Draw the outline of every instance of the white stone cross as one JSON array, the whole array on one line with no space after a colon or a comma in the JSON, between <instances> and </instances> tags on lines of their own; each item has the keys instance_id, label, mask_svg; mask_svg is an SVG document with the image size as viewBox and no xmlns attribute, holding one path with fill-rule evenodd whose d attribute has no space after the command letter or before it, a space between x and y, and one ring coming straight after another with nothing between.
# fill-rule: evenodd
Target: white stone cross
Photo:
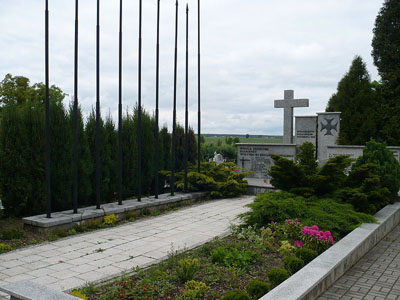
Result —
<instances>
[{"instance_id":1,"label":"white stone cross","mask_svg":"<svg viewBox=\"0 0 400 300\"><path fill-rule=\"evenodd\" d=\"M284 108L284 118L283 141L284 144L293 144L293 107L309 107L309 99L294 99L294 90L284 90L284 100L275 100L274 105L275 108Z\"/></svg>"}]
</instances>

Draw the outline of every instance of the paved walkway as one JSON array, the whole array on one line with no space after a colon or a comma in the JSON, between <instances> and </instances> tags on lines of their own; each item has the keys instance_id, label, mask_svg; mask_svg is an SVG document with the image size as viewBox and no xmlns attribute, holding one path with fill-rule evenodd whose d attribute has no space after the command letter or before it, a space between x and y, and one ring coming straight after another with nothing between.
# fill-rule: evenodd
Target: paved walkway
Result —
<instances>
[{"instance_id":1,"label":"paved walkway","mask_svg":"<svg viewBox=\"0 0 400 300\"><path fill-rule=\"evenodd\" d=\"M212 201L178 210L167 214L142 220L108 229L101 230L11 252L0 255L0 286L20 280L29 280L59 290L66 290L81 286L87 282L91 282L114 276L138 266L144 266L155 262L161 258L166 257L171 250L190 248L203 243L226 232L231 222L235 220L237 215L248 209L243 206L253 201L254 196L243 196L239 198Z\"/></svg>"},{"instance_id":2,"label":"paved walkway","mask_svg":"<svg viewBox=\"0 0 400 300\"><path fill-rule=\"evenodd\" d=\"M321 296L317 300L400 300L400 224L379 243L352 268Z\"/></svg>"}]
</instances>

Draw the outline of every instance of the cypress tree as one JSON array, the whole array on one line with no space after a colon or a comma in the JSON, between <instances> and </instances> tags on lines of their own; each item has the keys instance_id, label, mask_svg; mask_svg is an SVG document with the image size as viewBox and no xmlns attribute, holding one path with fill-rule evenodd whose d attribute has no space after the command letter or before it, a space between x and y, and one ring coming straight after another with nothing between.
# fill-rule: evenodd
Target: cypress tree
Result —
<instances>
[{"instance_id":1,"label":"cypress tree","mask_svg":"<svg viewBox=\"0 0 400 300\"><path fill-rule=\"evenodd\" d=\"M360 56L356 56L353 61L349 70L340 81L338 85L337 91L330 99L327 106L326 111L332 111L341 112L341 127L339 139L340 143L346 145L363 145L372 138L377 136L379 115L379 109L380 103L376 92L372 87L369 74L365 64Z\"/></svg>"}]
</instances>

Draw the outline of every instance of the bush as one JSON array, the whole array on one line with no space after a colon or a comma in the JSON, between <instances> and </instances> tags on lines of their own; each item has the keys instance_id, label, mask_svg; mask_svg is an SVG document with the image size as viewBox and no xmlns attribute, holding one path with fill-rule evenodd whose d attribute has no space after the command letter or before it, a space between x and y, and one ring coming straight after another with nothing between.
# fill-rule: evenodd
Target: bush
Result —
<instances>
[{"instance_id":1,"label":"bush","mask_svg":"<svg viewBox=\"0 0 400 300\"><path fill-rule=\"evenodd\" d=\"M195 274L198 270L200 266L199 261L195 258L186 258L178 261L177 275L180 281L184 283L188 281L193 279Z\"/></svg>"},{"instance_id":2,"label":"bush","mask_svg":"<svg viewBox=\"0 0 400 300\"><path fill-rule=\"evenodd\" d=\"M246 293L242 291L237 289L238 290L233 290L226 293L220 300L250 300L250 298Z\"/></svg>"},{"instance_id":3,"label":"bush","mask_svg":"<svg viewBox=\"0 0 400 300\"><path fill-rule=\"evenodd\" d=\"M400 188L400 166L398 162L394 157L392 152L388 149L384 143L378 143L373 140L367 143L362 156L358 158L354 165L353 164L353 169L357 168L357 167L366 163L372 163L378 165L377 173L381 179L382 185L387 188L388 188L393 198L392 199L396 198L398 192Z\"/></svg>"},{"instance_id":4,"label":"bush","mask_svg":"<svg viewBox=\"0 0 400 300\"><path fill-rule=\"evenodd\" d=\"M251 280L248 284L246 288L246 290L249 295L252 299L256 300L260 298L266 294L270 291L270 287L267 283L257 280Z\"/></svg>"},{"instance_id":5,"label":"bush","mask_svg":"<svg viewBox=\"0 0 400 300\"><path fill-rule=\"evenodd\" d=\"M267 275L271 283L275 286L277 286L282 282L289 278L289 274L285 269L279 268L274 268L270 270Z\"/></svg>"},{"instance_id":6,"label":"bush","mask_svg":"<svg viewBox=\"0 0 400 300\"><path fill-rule=\"evenodd\" d=\"M115 225L117 221L117 219L115 215L116 214L110 214L112 215L104 216L103 220L105 225Z\"/></svg>"},{"instance_id":7,"label":"bush","mask_svg":"<svg viewBox=\"0 0 400 300\"><path fill-rule=\"evenodd\" d=\"M221 198L234 197L243 194L247 191L247 181L242 179L247 176L252 172L237 173L238 167L232 163L225 163L218 165L213 162L208 163L201 163L201 173L197 173L197 166L191 165L189 166L188 175L188 187L189 191L204 191L209 192L212 198ZM176 177L176 184L177 188L183 190L184 186L184 172L175 173ZM168 171L162 171L161 173L169 177L172 173Z\"/></svg>"},{"instance_id":8,"label":"bush","mask_svg":"<svg viewBox=\"0 0 400 300\"><path fill-rule=\"evenodd\" d=\"M229 249L229 250L224 247L218 247L212 252L211 257L212 262L225 266L230 267L235 267L240 269L244 269L248 268L248 265L254 263L257 259L257 254L251 250L247 250L239 251L238 249L234 248Z\"/></svg>"},{"instance_id":9,"label":"bush","mask_svg":"<svg viewBox=\"0 0 400 300\"><path fill-rule=\"evenodd\" d=\"M185 288L183 293L184 295L185 300L203 300L209 289L210 289L205 283L201 282L193 281L193 280L185 283Z\"/></svg>"},{"instance_id":10,"label":"bush","mask_svg":"<svg viewBox=\"0 0 400 300\"><path fill-rule=\"evenodd\" d=\"M290 273L293 274L300 270L304 265L305 264L303 260L302 259L298 257L293 255L294 256L289 256L285 258L284 257L284 262L286 270Z\"/></svg>"},{"instance_id":11,"label":"bush","mask_svg":"<svg viewBox=\"0 0 400 300\"><path fill-rule=\"evenodd\" d=\"M14 229L5 229L1 230L1 236L3 240L10 240L19 239L23 238L24 234L24 232L20 230L16 229L12 228Z\"/></svg>"},{"instance_id":12,"label":"bush","mask_svg":"<svg viewBox=\"0 0 400 300\"><path fill-rule=\"evenodd\" d=\"M228 250L224 247L221 246L212 251L211 255L211 259L213 263L216 263L222 265L224 264L225 258L227 256L228 252Z\"/></svg>"},{"instance_id":13,"label":"bush","mask_svg":"<svg viewBox=\"0 0 400 300\"><path fill-rule=\"evenodd\" d=\"M317 223L322 231L330 230L335 240L339 239L363 223L370 223L375 222L374 217L354 211L353 207L349 204L340 203L334 199L330 198L318 198L316 197L306 198L285 192L275 192L257 195L253 203L248 205L251 210L245 213L241 214L241 218L245 221L246 225L253 226L260 228L267 225L273 221L278 222L283 222L288 219L298 218L305 225L311 226Z\"/></svg>"},{"instance_id":14,"label":"bush","mask_svg":"<svg viewBox=\"0 0 400 300\"><path fill-rule=\"evenodd\" d=\"M13 247L10 246L6 244L0 243L0 254L13 250L14 250Z\"/></svg>"},{"instance_id":15,"label":"bush","mask_svg":"<svg viewBox=\"0 0 400 300\"><path fill-rule=\"evenodd\" d=\"M296 256L303 260L304 262L304 264L308 264L310 262L318 256L318 254L316 251L306 248L298 248L296 252Z\"/></svg>"},{"instance_id":16,"label":"bush","mask_svg":"<svg viewBox=\"0 0 400 300\"><path fill-rule=\"evenodd\" d=\"M295 250L295 247L291 245L289 241L281 241L281 246L278 250L281 255L284 256L288 256L292 254Z\"/></svg>"}]
</instances>

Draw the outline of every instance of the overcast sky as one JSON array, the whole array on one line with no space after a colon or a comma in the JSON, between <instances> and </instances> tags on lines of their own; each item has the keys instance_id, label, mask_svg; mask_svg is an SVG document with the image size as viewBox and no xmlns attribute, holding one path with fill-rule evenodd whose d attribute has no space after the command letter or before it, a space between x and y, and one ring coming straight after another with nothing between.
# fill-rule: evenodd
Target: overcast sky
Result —
<instances>
[{"instance_id":1,"label":"overcast sky","mask_svg":"<svg viewBox=\"0 0 400 300\"><path fill-rule=\"evenodd\" d=\"M296 98L310 98L310 107L295 109L295 115L308 115L325 110L328 99L336 91L337 83L347 71L355 55L362 55L373 80L379 79L370 54L374 21L384 0L202 0L202 133L283 134L283 109L273 109L273 99L282 99L284 89L294 89ZM0 0L0 79L8 73L29 77L32 83L44 81L44 0ZM68 94L66 105L73 95L74 0L50 0L50 64L50 81ZM118 103L118 58L119 0L101 0L101 103L103 116L109 112L116 118ZM79 101L86 115L95 104L96 0L82 0L80 4L79 85ZM172 123L173 85L174 27L175 0L161 0L161 60L160 83L160 125ZM137 100L138 0L124 0L123 95L124 110L133 108ZM155 82L156 0L143 0L143 106L153 114L155 106ZM197 0L188 0L190 12L190 84L190 124L197 132ZM178 120L184 124L185 66L185 2L181 1L179 8L179 19Z\"/></svg>"}]
</instances>

